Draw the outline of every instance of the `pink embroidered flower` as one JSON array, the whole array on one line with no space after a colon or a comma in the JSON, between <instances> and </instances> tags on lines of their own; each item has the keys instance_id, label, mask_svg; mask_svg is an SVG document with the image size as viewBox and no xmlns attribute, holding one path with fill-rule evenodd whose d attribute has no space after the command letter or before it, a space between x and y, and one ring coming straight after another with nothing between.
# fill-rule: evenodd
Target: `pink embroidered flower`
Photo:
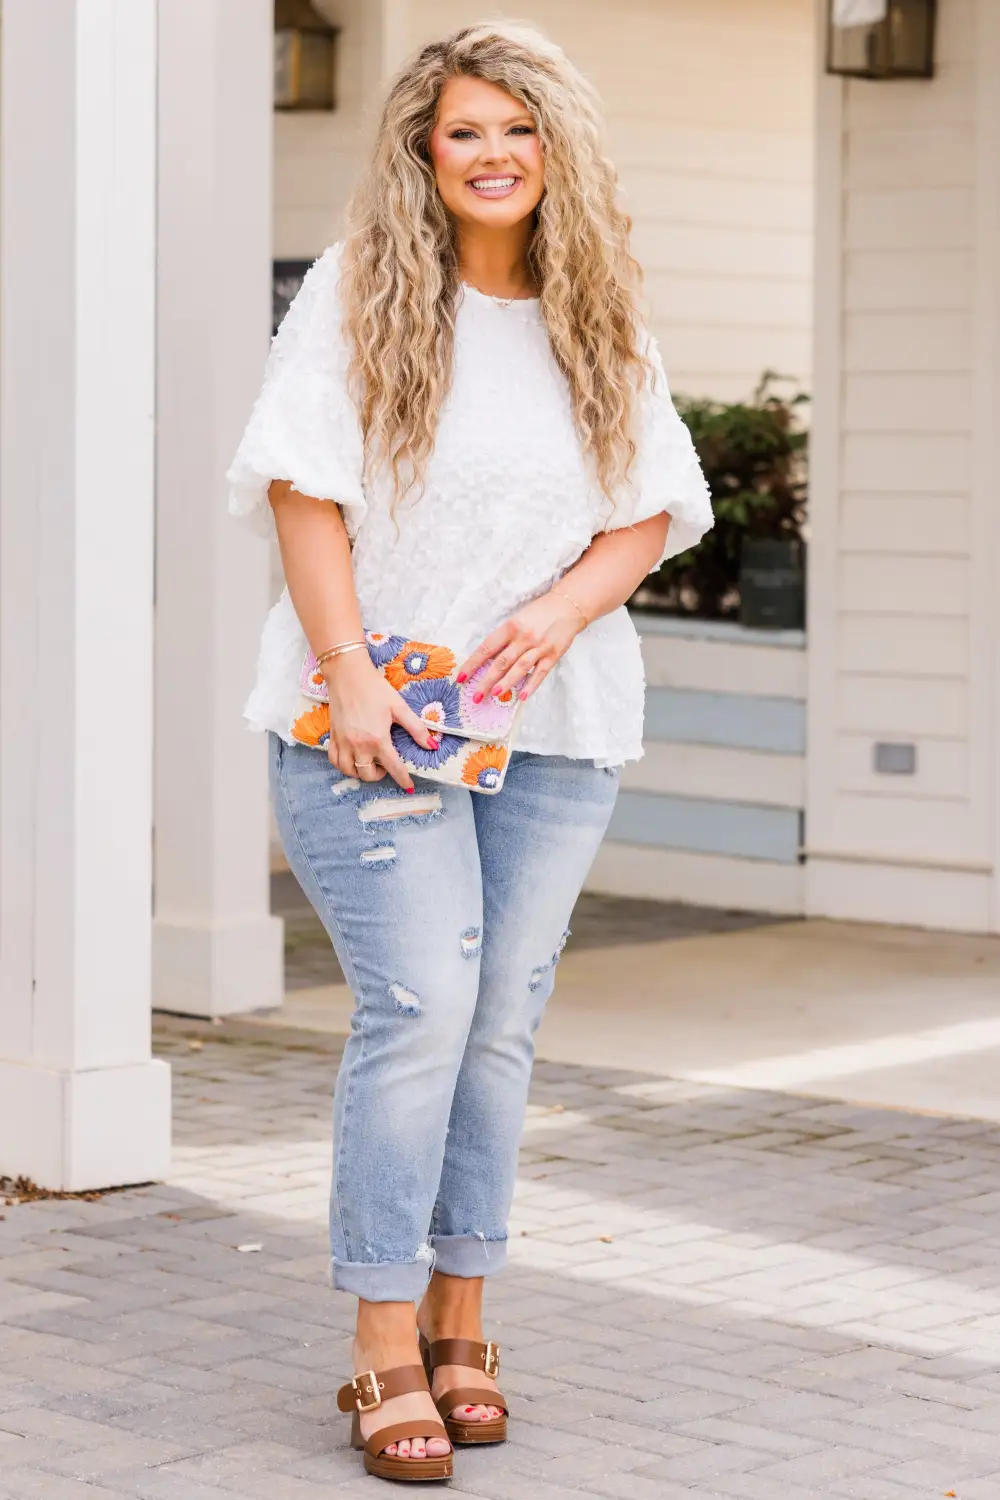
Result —
<instances>
[{"instance_id":1,"label":"pink embroidered flower","mask_svg":"<svg viewBox=\"0 0 1000 1500\"><path fill-rule=\"evenodd\" d=\"M461 718L464 725L477 733L488 734L506 733L518 703L514 690L506 690L499 698L490 693L479 703L474 702L474 695L481 690L481 683L491 664L487 663L476 671L461 688Z\"/></svg>"}]
</instances>

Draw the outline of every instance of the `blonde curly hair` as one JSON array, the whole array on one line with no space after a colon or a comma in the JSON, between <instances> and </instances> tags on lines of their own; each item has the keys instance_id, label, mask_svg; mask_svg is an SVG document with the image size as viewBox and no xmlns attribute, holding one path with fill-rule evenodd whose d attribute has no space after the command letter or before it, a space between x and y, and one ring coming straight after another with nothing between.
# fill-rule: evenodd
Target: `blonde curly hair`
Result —
<instances>
[{"instance_id":1,"label":"blonde curly hair","mask_svg":"<svg viewBox=\"0 0 1000 1500\"><path fill-rule=\"evenodd\" d=\"M437 192L429 145L442 88L451 77L470 76L495 84L525 105L536 123L544 158L544 188L528 253L553 354L568 383L575 422L584 451L592 457L600 487L611 501L627 476L636 452L633 430L638 391L648 367L640 348L635 303L641 273L629 250L630 220L616 201L616 171L603 152L600 108L594 90L558 47L528 25L489 22L466 27L422 49L394 80L383 111L370 170L363 177L349 206L343 275L345 316L367 465L388 465L398 498L421 481L434 444L438 414L451 380L459 279L455 225Z\"/></svg>"}]
</instances>

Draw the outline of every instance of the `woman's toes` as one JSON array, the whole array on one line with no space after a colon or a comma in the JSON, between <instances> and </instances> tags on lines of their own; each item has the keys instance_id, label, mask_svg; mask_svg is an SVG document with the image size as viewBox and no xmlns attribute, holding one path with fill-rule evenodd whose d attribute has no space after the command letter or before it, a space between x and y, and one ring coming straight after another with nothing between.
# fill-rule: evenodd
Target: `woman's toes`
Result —
<instances>
[{"instance_id":1,"label":"woman's toes","mask_svg":"<svg viewBox=\"0 0 1000 1500\"><path fill-rule=\"evenodd\" d=\"M426 1441L426 1453L428 1457L435 1458L445 1457L450 1450L450 1444L447 1440L438 1438L431 1438Z\"/></svg>"},{"instance_id":2,"label":"woman's toes","mask_svg":"<svg viewBox=\"0 0 1000 1500\"><path fill-rule=\"evenodd\" d=\"M410 1440L404 1438L396 1445L397 1449L397 1453L400 1458L408 1458L410 1455Z\"/></svg>"},{"instance_id":3,"label":"woman's toes","mask_svg":"<svg viewBox=\"0 0 1000 1500\"><path fill-rule=\"evenodd\" d=\"M491 1408L488 1408L484 1405L481 1404L457 1409L453 1415L462 1420L470 1421L485 1420Z\"/></svg>"},{"instance_id":4,"label":"woman's toes","mask_svg":"<svg viewBox=\"0 0 1000 1500\"><path fill-rule=\"evenodd\" d=\"M389 1456L397 1456L397 1443L391 1443L384 1450L385 1454Z\"/></svg>"},{"instance_id":5,"label":"woman's toes","mask_svg":"<svg viewBox=\"0 0 1000 1500\"><path fill-rule=\"evenodd\" d=\"M425 1439L417 1437L411 1440L409 1457L416 1459L422 1459L426 1457L426 1452Z\"/></svg>"}]
</instances>

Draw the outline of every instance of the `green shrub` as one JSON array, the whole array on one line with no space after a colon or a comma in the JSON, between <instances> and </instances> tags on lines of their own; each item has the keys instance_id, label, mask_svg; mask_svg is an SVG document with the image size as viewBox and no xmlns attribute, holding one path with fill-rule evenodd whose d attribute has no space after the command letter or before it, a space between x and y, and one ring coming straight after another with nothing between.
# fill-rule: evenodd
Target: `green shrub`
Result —
<instances>
[{"instance_id":1,"label":"green shrub","mask_svg":"<svg viewBox=\"0 0 1000 1500\"><path fill-rule=\"evenodd\" d=\"M775 382L785 379L768 370L748 403L726 404L710 400L676 397L676 408L692 434L712 496L715 525L698 546L667 561L662 568L643 583L631 602L639 607L707 619L729 619L738 615L741 550L743 538L799 539L805 518L807 435L798 410L809 398L801 393L787 400L774 392Z\"/></svg>"}]
</instances>

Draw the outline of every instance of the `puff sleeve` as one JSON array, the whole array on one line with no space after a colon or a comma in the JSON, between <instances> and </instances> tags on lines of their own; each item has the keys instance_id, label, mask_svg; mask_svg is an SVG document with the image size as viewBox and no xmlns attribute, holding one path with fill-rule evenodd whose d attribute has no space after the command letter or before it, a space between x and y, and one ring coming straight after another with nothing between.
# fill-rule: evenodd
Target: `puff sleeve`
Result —
<instances>
[{"instance_id":1,"label":"puff sleeve","mask_svg":"<svg viewBox=\"0 0 1000 1500\"><path fill-rule=\"evenodd\" d=\"M619 499L606 529L613 530L637 524L665 511L672 517L663 552L650 571L654 571L668 558L692 548L714 524L710 495L690 433L674 408L658 346L650 335L645 352L653 370L640 396L638 413L637 450L625 495Z\"/></svg>"},{"instance_id":2,"label":"puff sleeve","mask_svg":"<svg viewBox=\"0 0 1000 1500\"><path fill-rule=\"evenodd\" d=\"M341 504L349 534L353 538L367 508L362 484L363 446L357 412L348 388L349 351L341 325L342 313L339 292L341 248L334 245L310 268L272 343L261 390L228 473L230 514L246 522L259 536L274 536L274 524L267 493L271 480L287 480L301 493Z\"/></svg>"}]
</instances>

